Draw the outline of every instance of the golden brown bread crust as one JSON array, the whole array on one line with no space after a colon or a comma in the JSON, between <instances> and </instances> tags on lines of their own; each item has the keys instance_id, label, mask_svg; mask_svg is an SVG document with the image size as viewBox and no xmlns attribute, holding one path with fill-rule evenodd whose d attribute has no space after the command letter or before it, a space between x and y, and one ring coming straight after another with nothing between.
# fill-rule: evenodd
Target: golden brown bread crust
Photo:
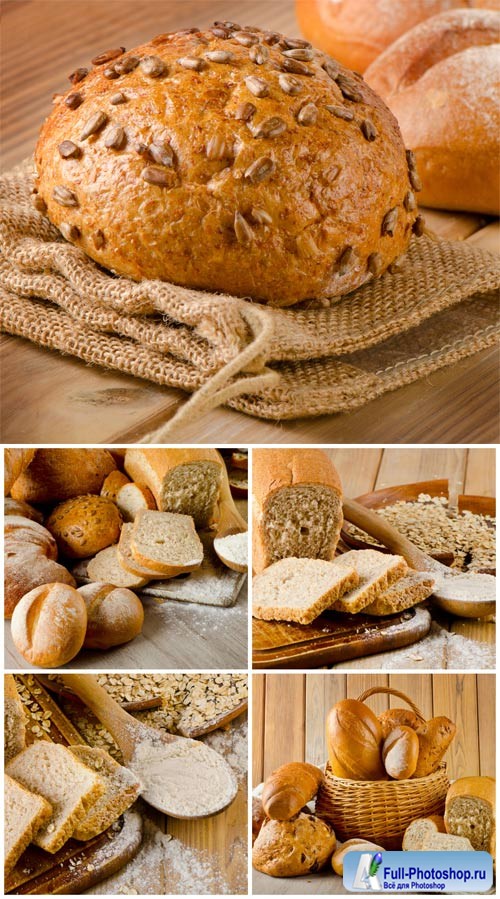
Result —
<instances>
[{"instance_id":1,"label":"golden brown bread crust","mask_svg":"<svg viewBox=\"0 0 500 899\"><path fill-rule=\"evenodd\" d=\"M264 783L262 795L262 805L266 815L271 819L282 820L288 820L298 814L317 793L323 778L322 770L308 763L297 762L283 765L271 773Z\"/></svg>"},{"instance_id":2,"label":"golden brown bread crust","mask_svg":"<svg viewBox=\"0 0 500 899\"><path fill-rule=\"evenodd\" d=\"M57 505L46 521L46 527L55 538L60 552L68 558L86 558L119 541L122 519L115 503L108 497L92 495L73 497Z\"/></svg>"},{"instance_id":3,"label":"golden brown bread crust","mask_svg":"<svg viewBox=\"0 0 500 899\"><path fill-rule=\"evenodd\" d=\"M87 611L87 627L84 644L84 648L105 649L130 641L141 633L144 620L144 610L142 604L134 592L129 589L117 587L113 585L100 582L94 582L78 588L79 594L83 597Z\"/></svg>"},{"instance_id":4,"label":"golden brown bread crust","mask_svg":"<svg viewBox=\"0 0 500 899\"><path fill-rule=\"evenodd\" d=\"M87 615L85 603L78 591L71 586L61 583L52 583L40 586L32 590L20 600L13 612L11 628L12 638L17 649L29 663L43 667L60 667L75 657L83 646L87 623Z\"/></svg>"},{"instance_id":5,"label":"golden brown bread crust","mask_svg":"<svg viewBox=\"0 0 500 899\"><path fill-rule=\"evenodd\" d=\"M368 706L357 700L344 699L335 704L328 714L326 724L326 738L330 765L334 776L355 780L384 780L386 776L381 757L382 741L382 728L377 718Z\"/></svg>"},{"instance_id":6,"label":"golden brown bread crust","mask_svg":"<svg viewBox=\"0 0 500 899\"><path fill-rule=\"evenodd\" d=\"M16 481L11 491L12 498L32 503L52 503L87 493L98 494L107 475L117 467L112 455L105 449L68 448L43 448L37 450L35 457L29 466Z\"/></svg>"},{"instance_id":7,"label":"golden brown bread crust","mask_svg":"<svg viewBox=\"0 0 500 899\"><path fill-rule=\"evenodd\" d=\"M68 239L105 267L138 280L146 278L166 280L189 287L223 291L285 307L306 298L342 295L382 272L407 249L417 212L400 131L392 114L360 77L312 48L306 42L260 31L218 26L211 30L158 35L153 41L95 67L60 98L42 128L35 156L39 176L37 204Z\"/></svg>"},{"instance_id":8,"label":"golden brown bread crust","mask_svg":"<svg viewBox=\"0 0 500 899\"><path fill-rule=\"evenodd\" d=\"M6 448L4 451L4 495L7 496L10 492L15 482L26 468L29 466L35 456L36 450L27 448Z\"/></svg>"},{"instance_id":9,"label":"golden brown bread crust","mask_svg":"<svg viewBox=\"0 0 500 899\"><path fill-rule=\"evenodd\" d=\"M386 101L398 119L405 141L414 150L423 187L419 200L423 205L496 214L500 211L499 196L500 108L498 102L500 59L500 13L488 10L469 10L461 9L435 16L413 29L385 51L366 71L367 81Z\"/></svg>"},{"instance_id":10,"label":"golden brown bread crust","mask_svg":"<svg viewBox=\"0 0 500 899\"><path fill-rule=\"evenodd\" d=\"M268 819L262 826L253 846L252 855L252 862L255 869L271 876L282 877L297 876L319 871L326 863L336 848L336 839L334 831L328 823L313 815L306 812L301 812L293 818L285 821Z\"/></svg>"}]
</instances>

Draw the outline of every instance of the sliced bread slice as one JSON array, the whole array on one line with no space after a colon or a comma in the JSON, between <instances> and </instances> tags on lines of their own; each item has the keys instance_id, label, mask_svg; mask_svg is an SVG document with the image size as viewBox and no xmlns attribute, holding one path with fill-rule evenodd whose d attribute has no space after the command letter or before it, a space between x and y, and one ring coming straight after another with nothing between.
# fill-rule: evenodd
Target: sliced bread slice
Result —
<instances>
[{"instance_id":1,"label":"sliced bread slice","mask_svg":"<svg viewBox=\"0 0 500 899\"><path fill-rule=\"evenodd\" d=\"M102 550L92 559L88 562L87 569L87 575L90 580L94 582L101 582L113 585L117 587L134 588L142 587L148 583L149 578L136 575L126 570L120 562L117 551L117 545L113 545Z\"/></svg>"},{"instance_id":2,"label":"sliced bread slice","mask_svg":"<svg viewBox=\"0 0 500 899\"><path fill-rule=\"evenodd\" d=\"M6 763L25 748L26 740L26 717L23 705L19 696L13 675L8 674L4 676L4 761Z\"/></svg>"},{"instance_id":3,"label":"sliced bread slice","mask_svg":"<svg viewBox=\"0 0 500 899\"><path fill-rule=\"evenodd\" d=\"M122 525L119 542L117 546L117 558L120 565L128 572L140 577L150 580L155 578L160 579L168 577L167 568L162 572L155 570L136 561L132 554L131 541L133 526L132 522Z\"/></svg>"},{"instance_id":4,"label":"sliced bread slice","mask_svg":"<svg viewBox=\"0 0 500 899\"><path fill-rule=\"evenodd\" d=\"M375 600L397 580L408 573L408 565L402 556L385 554L374 550L354 550L345 553L337 559L338 563L354 568L358 575L358 586L353 590L336 601L332 606L334 610L353 614L359 612Z\"/></svg>"},{"instance_id":5,"label":"sliced bread slice","mask_svg":"<svg viewBox=\"0 0 500 899\"><path fill-rule=\"evenodd\" d=\"M68 747L74 756L103 779L106 787L105 793L99 798L89 810L86 816L78 824L73 833L73 838L84 841L92 838L101 833L114 823L124 811L132 805L138 797L142 789L142 783L131 770L117 763L104 749L82 745L76 745Z\"/></svg>"},{"instance_id":6,"label":"sliced bread slice","mask_svg":"<svg viewBox=\"0 0 500 899\"><path fill-rule=\"evenodd\" d=\"M353 589L359 581L356 571L335 561L329 562L324 560L296 558L291 557L276 562L254 577L252 591L252 613L255 618L266 620L279 620L297 622L304 624L310 623L348 591Z\"/></svg>"},{"instance_id":7,"label":"sliced bread slice","mask_svg":"<svg viewBox=\"0 0 500 899\"><path fill-rule=\"evenodd\" d=\"M26 788L43 796L52 805L52 815L49 823L42 826L34 836L32 841L46 851L54 853L60 849L72 835L75 829L85 816L92 805L105 791L104 780L80 762L65 746L42 740L32 744L12 759L7 766L6 773L22 784Z\"/></svg>"},{"instance_id":8,"label":"sliced bread slice","mask_svg":"<svg viewBox=\"0 0 500 899\"><path fill-rule=\"evenodd\" d=\"M203 547L196 531L192 516L173 513L146 510L139 513L132 527L130 548L133 559L139 563L169 576L173 576L196 569L201 565L203 558Z\"/></svg>"},{"instance_id":9,"label":"sliced bread slice","mask_svg":"<svg viewBox=\"0 0 500 899\"><path fill-rule=\"evenodd\" d=\"M425 818L414 819L406 829L404 834L402 848L406 851L419 851L423 849L423 844L427 837L433 834L441 833L445 833L445 826L443 817L436 815Z\"/></svg>"},{"instance_id":10,"label":"sliced bread slice","mask_svg":"<svg viewBox=\"0 0 500 899\"><path fill-rule=\"evenodd\" d=\"M30 791L6 774L4 784L4 869L6 874L10 872L39 829L48 822L52 814L52 806L43 797Z\"/></svg>"},{"instance_id":11,"label":"sliced bread slice","mask_svg":"<svg viewBox=\"0 0 500 899\"><path fill-rule=\"evenodd\" d=\"M155 500L149 488L140 484L134 483L128 483L118 490L116 501L117 506L125 522L133 522L141 510L153 510L157 509Z\"/></svg>"},{"instance_id":12,"label":"sliced bread slice","mask_svg":"<svg viewBox=\"0 0 500 899\"><path fill-rule=\"evenodd\" d=\"M434 582L429 576L419 572L413 572L398 580L371 603L363 609L363 613L376 616L391 615L409 608L423 601L433 593Z\"/></svg>"},{"instance_id":13,"label":"sliced bread slice","mask_svg":"<svg viewBox=\"0 0 500 899\"><path fill-rule=\"evenodd\" d=\"M422 851L437 851L441 852L454 851L474 851L472 844L468 838L445 833L430 833L424 839L422 847Z\"/></svg>"}]
</instances>

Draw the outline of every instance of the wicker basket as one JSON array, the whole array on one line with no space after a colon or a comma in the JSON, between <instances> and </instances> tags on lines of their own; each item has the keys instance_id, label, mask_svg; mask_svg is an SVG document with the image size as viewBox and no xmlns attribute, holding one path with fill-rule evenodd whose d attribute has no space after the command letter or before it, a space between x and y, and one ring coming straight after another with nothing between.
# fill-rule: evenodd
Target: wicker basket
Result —
<instances>
[{"instance_id":1,"label":"wicker basket","mask_svg":"<svg viewBox=\"0 0 500 899\"><path fill-rule=\"evenodd\" d=\"M446 766L442 765L436 772L425 777L398 781L359 781L335 777L328 765L316 801L316 814L332 825L339 840L343 841L356 837L361 837L380 845L389 850L400 850L405 830L414 819L443 813L446 794L450 785L446 772ZM385 693L397 696L408 704L419 718L424 720L422 714L412 701L402 692L384 687L369 689L358 698L362 703L373 694Z\"/></svg>"}]
</instances>

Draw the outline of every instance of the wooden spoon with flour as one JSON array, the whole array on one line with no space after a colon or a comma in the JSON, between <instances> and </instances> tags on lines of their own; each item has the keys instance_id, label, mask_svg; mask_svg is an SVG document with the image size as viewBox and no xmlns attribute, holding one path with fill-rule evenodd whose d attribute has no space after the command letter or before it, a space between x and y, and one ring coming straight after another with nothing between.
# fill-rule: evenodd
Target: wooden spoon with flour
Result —
<instances>
[{"instance_id":1,"label":"wooden spoon with flour","mask_svg":"<svg viewBox=\"0 0 500 899\"><path fill-rule=\"evenodd\" d=\"M492 575L473 572L458 572L445 566L421 550L380 516L356 501L344 498L343 505L345 519L374 537L392 552L403 556L413 570L428 572L434 579L433 601L441 608L450 614L466 618L479 618L495 614L496 578Z\"/></svg>"},{"instance_id":2,"label":"wooden spoon with flour","mask_svg":"<svg viewBox=\"0 0 500 899\"><path fill-rule=\"evenodd\" d=\"M234 800L237 792L237 782L233 771L221 755L200 741L163 733L136 720L119 705L98 683L95 677L89 674L60 674L63 683L80 697L113 736L122 753L125 765L137 775L143 784L141 795L145 801L160 811L175 818L186 819L204 818L222 811Z\"/></svg>"},{"instance_id":3,"label":"wooden spoon with flour","mask_svg":"<svg viewBox=\"0 0 500 899\"><path fill-rule=\"evenodd\" d=\"M214 542L214 550L222 562L228 567L239 572L245 572L248 567L248 542L247 524L238 511L231 493L227 472L223 461L221 460L224 467L221 483L219 505L219 515Z\"/></svg>"}]
</instances>

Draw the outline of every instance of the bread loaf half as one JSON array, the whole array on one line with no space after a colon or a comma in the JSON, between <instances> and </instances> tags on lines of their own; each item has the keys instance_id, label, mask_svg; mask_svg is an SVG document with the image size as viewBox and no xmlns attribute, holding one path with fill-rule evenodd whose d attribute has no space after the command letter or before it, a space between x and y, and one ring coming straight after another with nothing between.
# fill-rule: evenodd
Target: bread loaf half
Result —
<instances>
[{"instance_id":1,"label":"bread loaf half","mask_svg":"<svg viewBox=\"0 0 500 899\"><path fill-rule=\"evenodd\" d=\"M326 724L326 735L328 754L331 768L334 776L355 780L381 780L387 777L381 757L382 743L382 728L377 718L368 706L356 700L346 699L335 704L328 714Z\"/></svg>"},{"instance_id":2,"label":"bread loaf half","mask_svg":"<svg viewBox=\"0 0 500 899\"><path fill-rule=\"evenodd\" d=\"M315 766L305 763L288 763L275 770L265 781L262 794L262 804L266 815L270 818L280 820L288 820L294 816L316 795L323 777L321 770Z\"/></svg>"},{"instance_id":3,"label":"bread loaf half","mask_svg":"<svg viewBox=\"0 0 500 899\"><path fill-rule=\"evenodd\" d=\"M117 467L109 451L101 449L58 448L38 449L28 469L21 474L11 491L13 498L32 503L53 503L86 494L98 494L107 475Z\"/></svg>"},{"instance_id":4,"label":"bread loaf half","mask_svg":"<svg viewBox=\"0 0 500 899\"><path fill-rule=\"evenodd\" d=\"M416 732L410 727L400 725L390 732L383 742L382 751L382 757L387 774L393 779L402 780L410 778L416 769L419 752L419 741Z\"/></svg>"},{"instance_id":5,"label":"bread loaf half","mask_svg":"<svg viewBox=\"0 0 500 899\"><path fill-rule=\"evenodd\" d=\"M494 214L499 212L500 105L498 99L500 84L500 13L492 10L457 9L434 16L407 32L381 55L366 72L367 81L386 101L398 119L406 144L414 152L423 188L420 198L422 205Z\"/></svg>"},{"instance_id":6,"label":"bread loaf half","mask_svg":"<svg viewBox=\"0 0 500 899\"><path fill-rule=\"evenodd\" d=\"M446 799L444 821L449 834L468 838L475 850L488 852L495 858L496 844L496 783L494 778L483 776L474 776L457 779L449 788Z\"/></svg>"},{"instance_id":7,"label":"bread loaf half","mask_svg":"<svg viewBox=\"0 0 500 899\"><path fill-rule=\"evenodd\" d=\"M343 521L341 483L332 461L324 451L317 449L257 449L253 451L252 470L253 514L253 570L258 573L274 562L287 557L333 560Z\"/></svg>"},{"instance_id":8,"label":"bread loaf half","mask_svg":"<svg viewBox=\"0 0 500 899\"><path fill-rule=\"evenodd\" d=\"M127 53L101 53L94 68L77 70L78 81L56 102L43 127L36 150L38 205L43 200L49 217L62 233L101 265L135 280L158 279L194 288L218 291L287 307L306 298L343 295L383 271L407 249L417 213L404 148L395 118L362 78L301 39L218 21L214 27L163 34Z\"/></svg>"}]
</instances>

